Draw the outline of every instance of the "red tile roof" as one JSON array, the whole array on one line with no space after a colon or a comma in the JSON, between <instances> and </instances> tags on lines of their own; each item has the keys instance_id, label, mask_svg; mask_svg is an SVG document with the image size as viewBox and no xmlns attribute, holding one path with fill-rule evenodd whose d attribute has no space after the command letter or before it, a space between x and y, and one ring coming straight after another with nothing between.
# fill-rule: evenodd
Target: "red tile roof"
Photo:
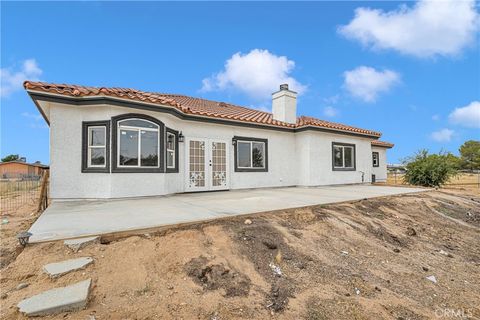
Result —
<instances>
[{"instance_id":1,"label":"red tile roof","mask_svg":"<svg viewBox=\"0 0 480 320\"><path fill-rule=\"evenodd\" d=\"M373 140L372 142L371 140L371 145L374 146L387 148L391 148L395 145L394 144L384 141L377 140Z\"/></svg>"},{"instance_id":2,"label":"red tile roof","mask_svg":"<svg viewBox=\"0 0 480 320\"><path fill-rule=\"evenodd\" d=\"M134 89L120 88L91 87L65 84L54 84L41 82L25 81L24 84L25 89L29 91L37 91L75 97L103 96L107 96L137 101L160 105L170 106L176 108L185 114L189 114L208 117L221 118L229 120L247 122L267 125L290 128L319 127L339 131L355 133L378 137L382 136L380 132L358 128L305 116L297 117L297 124L291 124L273 119L273 115L270 113L223 102L219 102L191 97L183 95L160 93L146 92Z\"/></svg>"}]
</instances>

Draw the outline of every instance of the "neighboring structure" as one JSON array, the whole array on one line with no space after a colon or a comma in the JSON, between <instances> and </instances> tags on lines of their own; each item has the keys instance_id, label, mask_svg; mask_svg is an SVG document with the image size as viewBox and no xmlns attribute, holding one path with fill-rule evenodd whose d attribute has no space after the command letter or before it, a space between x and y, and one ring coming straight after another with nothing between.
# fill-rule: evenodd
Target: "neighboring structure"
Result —
<instances>
[{"instance_id":1,"label":"neighboring structure","mask_svg":"<svg viewBox=\"0 0 480 320\"><path fill-rule=\"evenodd\" d=\"M24 86L50 127L51 172L50 185L51 197L55 199L78 198L111 198L162 195L183 192L283 186L308 186L366 183L386 180L386 150L394 145L379 140L381 133L304 116L296 117L296 93L289 90L287 85L282 85L281 90L273 94L272 113L255 110L231 104L172 94L151 93L130 89L88 87L26 81Z\"/></svg>"},{"instance_id":2,"label":"neighboring structure","mask_svg":"<svg viewBox=\"0 0 480 320\"><path fill-rule=\"evenodd\" d=\"M24 161L14 160L15 161L4 162L0 162L0 176L2 179L19 178L23 178L39 176L43 174L44 170L48 170L49 167L38 162L32 163L28 163Z\"/></svg>"}]
</instances>

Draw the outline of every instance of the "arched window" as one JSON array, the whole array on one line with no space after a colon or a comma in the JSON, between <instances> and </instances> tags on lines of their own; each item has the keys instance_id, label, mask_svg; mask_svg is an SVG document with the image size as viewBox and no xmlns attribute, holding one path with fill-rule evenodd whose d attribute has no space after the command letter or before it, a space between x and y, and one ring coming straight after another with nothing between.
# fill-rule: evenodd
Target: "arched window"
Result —
<instances>
[{"instance_id":1,"label":"arched window","mask_svg":"<svg viewBox=\"0 0 480 320\"><path fill-rule=\"evenodd\" d=\"M127 119L118 122L118 139L118 153L117 155L118 167L159 167L160 149L160 131L159 125L149 121L141 119Z\"/></svg>"},{"instance_id":2,"label":"arched window","mask_svg":"<svg viewBox=\"0 0 480 320\"><path fill-rule=\"evenodd\" d=\"M164 172L165 154L165 129L163 123L157 119L146 115L138 114L126 114L112 118L112 149L113 157L112 172Z\"/></svg>"}]
</instances>

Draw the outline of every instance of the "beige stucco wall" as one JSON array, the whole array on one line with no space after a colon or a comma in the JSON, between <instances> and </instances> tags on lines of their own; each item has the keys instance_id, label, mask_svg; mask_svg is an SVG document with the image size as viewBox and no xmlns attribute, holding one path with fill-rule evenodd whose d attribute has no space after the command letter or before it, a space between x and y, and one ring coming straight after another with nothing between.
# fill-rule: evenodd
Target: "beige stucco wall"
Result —
<instances>
[{"instance_id":1,"label":"beige stucco wall","mask_svg":"<svg viewBox=\"0 0 480 320\"><path fill-rule=\"evenodd\" d=\"M51 177L50 182L51 197L55 199L99 198L113 198L161 195L184 192L186 179L185 166L185 151L186 143L179 143L179 173L81 173L82 131L82 121L90 121L109 120L114 116L126 113L143 113L159 119L167 127L183 132L185 138L213 138L227 141L230 151L229 171L230 175L230 189L303 185L308 186L353 183L362 183L361 172L364 172L364 182L370 182L372 168L370 139L315 131L308 131L296 133L200 122L182 120L170 114L105 105L85 106L75 106L49 103L51 149ZM233 163L234 147L231 143L233 136L242 136L268 139L268 172L234 172ZM355 171L332 171L332 155L331 145L332 141L356 144L357 162Z\"/></svg>"},{"instance_id":2,"label":"beige stucco wall","mask_svg":"<svg viewBox=\"0 0 480 320\"><path fill-rule=\"evenodd\" d=\"M387 178L387 148L372 147L372 152L378 152L379 154L379 167L373 167L372 170L372 174L375 174L377 183L378 182L386 182Z\"/></svg>"}]
</instances>

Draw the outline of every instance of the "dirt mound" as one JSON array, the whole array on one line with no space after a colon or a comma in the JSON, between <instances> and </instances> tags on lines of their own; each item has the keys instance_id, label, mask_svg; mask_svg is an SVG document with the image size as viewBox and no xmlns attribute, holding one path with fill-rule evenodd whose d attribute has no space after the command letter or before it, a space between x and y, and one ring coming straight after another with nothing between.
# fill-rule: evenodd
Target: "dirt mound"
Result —
<instances>
[{"instance_id":1,"label":"dirt mound","mask_svg":"<svg viewBox=\"0 0 480 320\"><path fill-rule=\"evenodd\" d=\"M480 232L473 222L467 222L468 212L475 217L479 209L476 195L460 195L450 192L435 191L422 193L263 213L249 217L251 224L244 224L245 217L225 219L170 230L166 232L111 241L108 245L95 243L74 254L60 242L27 246L10 264L1 270L0 290L2 294L0 319L26 319L15 308L19 301L42 291L92 278L93 282L90 301L86 309L72 314L64 313L48 318L57 320L64 319L235 319L405 319L421 320L437 318L436 314L463 311L469 318L480 318ZM95 262L86 268L52 280L41 271L44 264L89 255ZM28 283L28 287L17 289L19 283ZM428 279L435 275L436 284ZM15 250L14 241L8 251Z\"/></svg>"},{"instance_id":2,"label":"dirt mound","mask_svg":"<svg viewBox=\"0 0 480 320\"><path fill-rule=\"evenodd\" d=\"M208 290L225 289L225 297L246 296L249 294L251 284L251 280L243 274L226 267L222 264L208 264L207 258L201 256L193 259L185 266L186 273L198 284Z\"/></svg>"}]
</instances>

